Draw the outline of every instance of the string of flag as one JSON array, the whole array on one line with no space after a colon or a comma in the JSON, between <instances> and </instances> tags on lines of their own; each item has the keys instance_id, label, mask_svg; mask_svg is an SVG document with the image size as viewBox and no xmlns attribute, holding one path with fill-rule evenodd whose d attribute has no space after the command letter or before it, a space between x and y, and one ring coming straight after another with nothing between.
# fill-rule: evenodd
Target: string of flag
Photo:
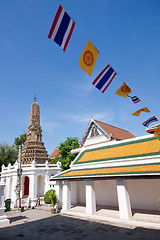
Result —
<instances>
[{"instance_id":1,"label":"string of flag","mask_svg":"<svg viewBox=\"0 0 160 240\"><path fill-rule=\"evenodd\" d=\"M72 35L75 26L75 22L69 15L61 5L60 4L56 14L49 32L48 37L49 38L55 41L63 50L65 52ZM79 65L81 69L89 75L91 76L96 63L98 57L100 53L99 51L89 39L80 57L79 61ZM104 93L111 83L114 78L117 74L115 70L108 64L99 74L92 83L95 87L103 93ZM130 98L135 105L141 101L136 95L131 96L129 95L132 91L130 87L124 82L121 86L116 92L115 94L121 96L121 97ZM148 127L150 123L158 121L158 119L154 116L153 116L148 119L142 123L143 126ZM149 113L150 111L147 107L143 107L132 114L134 116L139 116L142 112Z\"/></svg>"}]
</instances>

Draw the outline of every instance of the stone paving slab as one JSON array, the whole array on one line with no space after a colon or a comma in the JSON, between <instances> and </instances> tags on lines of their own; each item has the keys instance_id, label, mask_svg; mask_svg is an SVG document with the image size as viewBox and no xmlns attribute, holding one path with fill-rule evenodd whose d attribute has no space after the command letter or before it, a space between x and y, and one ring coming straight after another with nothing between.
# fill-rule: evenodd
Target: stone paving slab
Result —
<instances>
[{"instance_id":1,"label":"stone paving slab","mask_svg":"<svg viewBox=\"0 0 160 240\"><path fill-rule=\"evenodd\" d=\"M150 240L160 240L160 230L152 229L148 229L140 227L126 226L120 225L115 225L108 222L88 220L84 218L80 218L67 216L60 214L51 214L50 211L46 211L42 208L40 209L29 209L23 212L7 212L7 215L11 222L9 225L0 226L0 240L19 240L17 239L30 240L35 239L42 240L40 239L47 240L53 239L58 240L64 240L62 239L71 240L73 239L78 240L99 240L103 239L120 240L125 239L129 240L133 239Z\"/></svg>"}]
</instances>

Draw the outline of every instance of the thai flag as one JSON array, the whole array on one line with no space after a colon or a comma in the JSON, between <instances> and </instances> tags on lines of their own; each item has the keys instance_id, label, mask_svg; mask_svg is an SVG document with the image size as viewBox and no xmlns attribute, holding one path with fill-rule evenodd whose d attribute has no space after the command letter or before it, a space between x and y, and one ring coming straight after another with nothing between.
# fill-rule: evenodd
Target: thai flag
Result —
<instances>
[{"instance_id":1,"label":"thai flag","mask_svg":"<svg viewBox=\"0 0 160 240\"><path fill-rule=\"evenodd\" d=\"M49 33L48 38L52 39L65 51L71 36L75 25L75 23L73 20L64 9L61 5L60 5L57 12L55 17L51 28Z\"/></svg>"},{"instance_id":2,"label":"thai flag","mask_svg":"<svg viewBox=\"0 0 160 240\"><path fill-rule=\"evenodd\" d=\"M137 96L132 96L134 97L130 97L133 102L133 103L137 103L141 101Z\"/></svg>"},{"instance_id":3,"label":"thai flag","mask_svg":"<svg viewBox=\"0 0 160 240\"><path fill-rule=\"evenodd\" d=\"M116 75L117 74L110 65L107 65L97 77L92 83L93 85L103 93L105 92L105 91L108 87L112 81L113 79Z\"/></svg>"},{"instance_id":4,"label":"thai flag","mask_svg":"<svg viewBox=\"0 0 160 240\"><path fill-rule=\"evenodd\" d=\"M143 122L142 126L143 125L146 127L148 127L150 123L157 121L159 120L154 116L150 118L144 122Z\"/></svg>"}]
</instances>

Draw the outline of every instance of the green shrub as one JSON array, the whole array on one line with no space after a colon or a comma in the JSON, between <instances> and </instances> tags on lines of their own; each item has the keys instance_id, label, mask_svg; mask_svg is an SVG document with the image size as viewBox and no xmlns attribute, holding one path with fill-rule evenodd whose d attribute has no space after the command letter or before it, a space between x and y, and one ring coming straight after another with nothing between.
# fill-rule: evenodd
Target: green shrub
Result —
<instances>
[{"instance_id":1,"label":"green shrub","mask_svg":"<svg viewBox=\"0 0 160 240\"><path fill-rule=\"evenodd\" d=\"M58 198L56 194L56 191L54 190L50 193L49 197L53 206L53 209L58 202Z\"/></svg>"},{"instance_id":2,"label":"green shrub","mask_svg":"<svg viewBox=\"0 0 160 240\"><path fill-rule=\"evenodd\" d=\"M49 190L45 193L44 198L45 205L46 204L52 204L50 196L52 192L55 192L55 190L51 189L53 190Z\"/></svg>"}]
</instances>

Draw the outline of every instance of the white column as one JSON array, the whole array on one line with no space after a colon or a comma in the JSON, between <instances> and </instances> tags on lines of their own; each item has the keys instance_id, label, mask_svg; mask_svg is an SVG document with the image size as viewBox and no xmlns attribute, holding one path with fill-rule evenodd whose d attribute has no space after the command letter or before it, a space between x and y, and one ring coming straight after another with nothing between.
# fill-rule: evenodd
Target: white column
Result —
<instances>
[{"instance_id":1,"label":"white column","mask_svg":"<svg viewBox=\"0 0 160 240\"><path fill-rule=\"evenodd\" d=\"M44 191L44 195L49 189L49 173L48 170L45 174L45 182Z\"/></svg>"},{"instance_id":2,"label":"white column","mask_svg":"<svg viewBox=\"0 0 160 240\"><path fill-rule=\"evenodd\" d=\"M63 197L62 202L62 210L69 210L71 207L71 199L70 197L71 185L70 181L64 181L63 188L63 192L62 199Z\"/></svg>"},{"instance_id":3,"label":"white column","mask_svg":"<svg viewBox=\"0 0 160 240\"><path fill-rule=\"evenodd\" d=\"M6 190L5 199L9 199L10 183L10 176L7 176L6 179Z\"/></svg>"},{"instance_id":4,"label":"white column","mask_svg":"<svg viewBox=\"0 0 160 240\"><path fill-rule=\"evenodd\" d=\"M37 192L36 193L37 185L37 184L35 180L35 174L33 174L29 176L29 197L31 201L31 207L34 207L36 204L36 198L35 200L36 196Z\"/></svg>"},{"instance_id":5,"label":"white column","mask_svg":"<svg viewBox=\"0 0 160 240\"><path fill-rule=\"evenodd\" d=\"M117 188L118 200L119 208L120 218L123 219L128 219L132 217L132 214L131 207L129 194L127 190L127 186L125 181L122 179L117 179Z\"/></svg>"},{"instance_id":6,"label":"white column","mask_svg":"<svg viewBox=\"0 0 160 240\"><path fill-rule=\"evenodd\" d=\"M14 173L13 177L12 178L12 184L11 197L11 201L12 199L11 204L11 208L17 207L16 206L16 191L17 179L17 175L16 174L18 173Z\"/></svg>"},{"instance_id":7,"label":"white column","mask_svg":"<svg viewBox=\"0 0 160 240\"><path fill-rule=\"evenodd\" d=\"M11 197L10 190L11 192L11 176L9 176L8 187L8 197L6 197L10 199Z\"/></svg>"},{"instance_id":8,"label":"white column","mask_svg":"<svg viewBox=\"0 0 160 240\"><path fill-rule=\"evenodd\" d=\"M94 214L96 211L96 199L94 186L94 182L92 181L86 181L86 213L89 214Z\"/></svg>"},{"instance_id":9,"label":"white column","mask_svg":"<svg viewBox=\"0 0 160 240\"><path fill-rule=\"evenodd\" d=\"M55 188L56 194L58 198L58 203L56 207L57 207L57 210L62 208L62 181L56 181Z\"/></svg>"}]
</instances>

